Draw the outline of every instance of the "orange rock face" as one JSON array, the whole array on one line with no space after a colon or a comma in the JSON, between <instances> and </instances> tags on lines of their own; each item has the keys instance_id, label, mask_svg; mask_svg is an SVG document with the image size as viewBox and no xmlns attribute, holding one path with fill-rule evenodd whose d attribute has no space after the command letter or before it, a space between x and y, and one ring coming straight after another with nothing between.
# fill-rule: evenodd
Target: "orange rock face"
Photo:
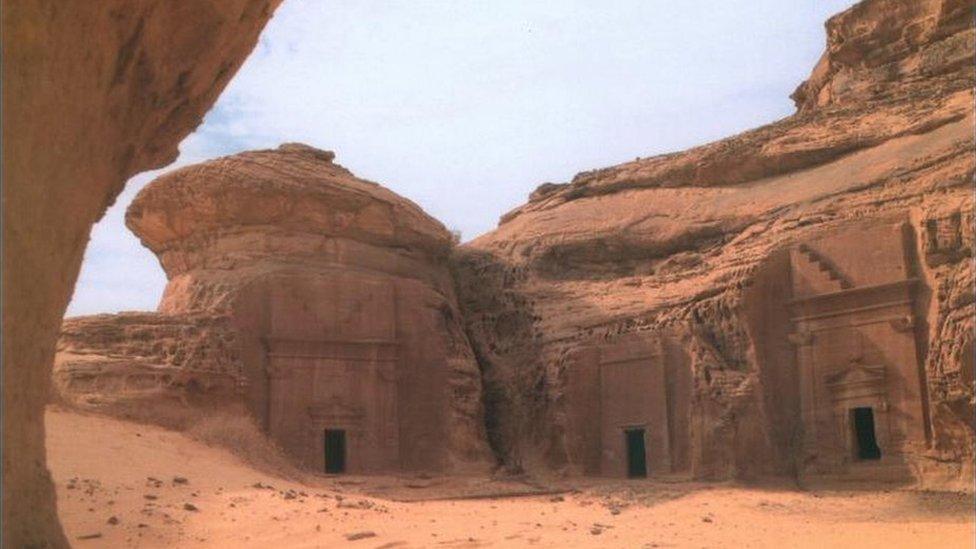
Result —
<instances>
[{"instance_id":1,"label":"orange rock face","mask_svg":"<svg viewBox=\"0 0 976 549\"><path fill-rule=\"evenodd\" d=\"M43 408L48 398L57 334L76 279L91 228L134 173L166 165L176 157L178 142L194 129L255 44L259 33L281 0L203 0L186 4L148 0L109 0L97 2L62 2L58 0L2 1L3 66L3 392L3 542L12 547L68 546L56 518L54 494L45 465Z\"/></svg>"},{"instance_id":2,"label":"orange rock face","mask_svg":"<svg viewBox=\"0 0 976 549\"><path fill-rule=\"evenodd\" d=\"M971 478L973 449L972 296L973 67L974 37L969 2L869 0L829 20L825 57L795 95L801 111L789 118L703 147L578 174L570 183L540 187L525 205L503 217L499 228L462 247L457 259L460 301L486 383L489 434L511 462L537 460L599 474L626 475L634 451L650 470L723 478L767 474L835 475L917 479L934 484ZM880 459L858 457L870 434L880 449ZM644 451L623 446L636 429L648 446ZM632 385L642 386L645 403L627 403ZM873 416L873 432L864 427L866 414Z\"/></svg>"},{"instance_id":3,"label":"orange rock face","mask_svg":"<svg viewBox=\"0 0 976 549\"><path fill-rule=\"evenodd\" d=\"M284 449L309 469L330 470L330 434L341 433L343 471L440 470L487 463L490 456L484 435L480 374L461 324L447 261L454 243L449 232L415 205L372 182L360 180L333 161L333 153L291 143L274 150L248 152L181 169L161 177L145 188L127 209L127 224L158 257L170 279L156 317L143 317L160 326L183 325L183 350L214 349L214 330L200 346L190 334L202 333L201 319L228 317L233 328L233 356L223 359L198 353L169 368L157 368L160 390L184 395L188 378L224 400L230 392L212 373L229 375L240 389L237 398ZM72 359L73 339L97 352L99 331L94 323L112 319L100 317L67 325L59 360L62 389L76 400L83 398L86 381L75 375L94 363ZM133 356L129 370L145 378L140 362L147 354L120 337L111 350L118 357ZM98 383L125 389L111 373L110 361L102 360ZM119 315L116 330L120 331L133 317Z\"/></svg>"}]
</instances>

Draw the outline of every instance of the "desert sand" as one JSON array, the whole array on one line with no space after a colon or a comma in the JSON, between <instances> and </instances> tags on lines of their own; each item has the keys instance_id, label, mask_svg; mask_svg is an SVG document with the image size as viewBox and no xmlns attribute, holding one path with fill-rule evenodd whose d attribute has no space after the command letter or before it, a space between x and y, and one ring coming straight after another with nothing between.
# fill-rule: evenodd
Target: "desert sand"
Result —
<instances>
[{"instance_id":1,"label":"desert sand","mask_svg":"<svg viewBox=\"0 0 976 549\"><path fill-rule=\"evenodd\" d=\"M46 415L49 462L56 485L59 515L71 543L77 547L417 547L920 547L973 547L974 527L972 494L921 492L904 490L874 491L832 490L803 491L787 486L746 486L742 484L639 480L550 481L551 492L542 495L440 500L462 493L472 496L471 486L489 494L494 483L516 493L514 482L496 483L488 479L425 477L313 477L300 482L257 471L227 451L207 446L180 433L156 427L51 408ZM427 501L401 501L416 492ZM389 492L383 499L363 494Z\"/></svg>"}]
</instances>

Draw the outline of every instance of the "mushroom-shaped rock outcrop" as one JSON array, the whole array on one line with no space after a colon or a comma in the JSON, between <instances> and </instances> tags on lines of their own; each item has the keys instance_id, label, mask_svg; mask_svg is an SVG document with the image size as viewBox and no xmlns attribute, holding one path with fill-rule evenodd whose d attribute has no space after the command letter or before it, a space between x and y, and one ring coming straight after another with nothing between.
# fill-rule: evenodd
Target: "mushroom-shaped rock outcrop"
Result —
<instances>
[{"instance_id":1,"label":"mushroom-shaped rock outcrop","mask_svg":"<svg viewBox=\"0 0 976 549\"><path fill-rule=\"evenodd\" d=\"M423 212L418 206L375 183L357 178L345 168L333 162L334 153L299 144L285 144L276 149L242 153L187 167L162 176L144 189L133 202L126 214L127 224L140 238L145 245L165 259L170 255L200 249L201 240L222 241L224 237L249 232L285 235L306 234L324 238L344 238L378 246L421 251L436 256L443 256L451 246L451 237L443 225ZM268 240L264 248L251 250L255 255L304 254L313 251L286 240ZM172 266L163 263L169 274L182 272L197 264L175 262Z\"/></svg>"},{"instance_id":2,"label":"mushroom-shaped rock outcrop","mask_svg":"<svg viewBox=\"0 0 976 549\"><path fill-rule=\"evenodd\" d=\"M299 144L284 144L277 149L242 153L191 166L164 175L143 189L129 207L126 217L127 225L158 257L171 282L160 310L172 312L228 306L226 292L243 280L273 268L326 268L340 264L431 280L434 285L444 284L430 268L431 263L441 263L452 247L452 238L443 225L423 212L417 205L370 181L361 180L333 161L334 153Z\"/></svg>"},{"instance_id":3,"label":"mushroom-shaped rock outcrop","mask_svg":"<svg viewBox=\"0 0 976 549\"><path fill-rule=\"evenodd\" d=\"M167 383L165 392L213 386L214 400L226 400L226 384L203 383L216 371L237 376L238 399L281 447L310 469L335 471L337 454L322 447L343 444L342 468L350 472L445 469L487 463L490 454L484 430L480 372L462 327L448 262L453 246L450 232L414 204L373 182L361 180L333 162L334 153L289 143L274 150L247 152L180 169L158 178L139 193L126 214L127 224L159 258L170 280L156 316L96 317L65 326L59 385L74 401L91 400L91 384L79 382L77 372L106 377L103 393L125 386L126 372L154 371L184 383ZM229 326L221 364L208 364L211 355L200 351L176 364L165 356L146 361L139 346L120 340L109 347L95 345L105 337L87 337L87 331L129 334L134 317L141 333L158 332L157 326L204 334L209 325ZM77 361L76 356L87 353L107 357L97 364ZM145 399L145 394L130 391L122 397ZM99 394L100 400L119 400L116 395Z\"/></svg>"}]
</instances>

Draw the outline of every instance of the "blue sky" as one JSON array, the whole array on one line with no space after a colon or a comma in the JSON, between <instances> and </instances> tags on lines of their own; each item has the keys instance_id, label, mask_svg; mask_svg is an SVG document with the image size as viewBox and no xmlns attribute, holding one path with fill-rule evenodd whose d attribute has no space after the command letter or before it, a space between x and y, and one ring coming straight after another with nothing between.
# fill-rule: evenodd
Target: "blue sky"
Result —
<instances>
[{"instance_id":1,"label":"blue sky","mask_svg":"<svg viewBox=\"0 0 976 549\"><path fill-rule=\"evenodd\" d=\"M250 149L275 147L282 142L297 141L336 151L338 163L409 198L468 240L493 228L499 216L522 202L541 182L565 182L578 172L701 144L787 116L795 110L787 95L809 74L825 46L824 20L855 3L851 0L764 0L460 1L286 0L264 31L258 45L198 129L181 143L179 160L168 168L135 176L115 204L94 229L68 315L155 309L166 281L156 258L123 225L124 210L140 188L168 169Z\"/></svg>"}]
</instances>

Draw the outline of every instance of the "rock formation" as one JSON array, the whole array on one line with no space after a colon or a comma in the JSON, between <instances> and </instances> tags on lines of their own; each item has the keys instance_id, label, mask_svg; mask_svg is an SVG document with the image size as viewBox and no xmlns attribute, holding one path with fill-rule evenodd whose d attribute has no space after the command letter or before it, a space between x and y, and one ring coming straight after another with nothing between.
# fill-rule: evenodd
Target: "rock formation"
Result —
<instances>
[{"instance_id":1,"label":"rock formation","mask_svg":"<svg viewBox=\"0 0 976 549\"><path fill-rule=\"evenodd\" d=\"M201 0L187 4L152 0L111 0L100 2L63 2L59 0L3 1L3 304L3 542L12 547L68 546L57 520L53 490L45 465L43 418L58 331L77 276L90 229L133 174L167 164L177 156L177 143L194 129L255 44L258 35L280 0Z\"/></svg>"},{"instance_id":2,"label":"rock formation","mask_svg":"<svg viewBox=\"0 0 976 549\"><path fill-rule=\"evenodd\" d=\"M96 409L141 420L164 422L181 417L179 408L207 409L239 406L239 383L242 376L237 336L228 317L204 314L165 314L129 312L117 314L105 314L67 319L62 326L54 367L54 383L56 397L66 399L74 406Z\"/></svg>"},{"instance_id":3,"label":"rock formation","mask_svg":"<svg viewBox=\"0 0 976 549\"><path fill-rule=\"evenodd\" d=\"M449 232L415 205L374 183L358 179L333 161L333 153L291 143L274 150L248 152L184 168L162 176L140 192L127 211L127 224L157 256L170 279L156 315L105 315L68 321L61 341L56 377L63 396L103 407L121 399L189 398L191 391L207 393L207 401L241 402L278 443L307 468L328 469L323 437L342 431L346 471L437 470L487 462L490 455L484 437L480 373L463 331L447 261L454 245Z\"/></svg>"},{"instance_id":4,"label":"rock formation","mask_svg":"<svg viewBox=\"0 0 976 549\"><path fill-rule=\"evenodd\" d=\"M933 483L972 478L973 428L973 52L972 2L964 0L867 0L827 21L828 48L809 79L793 94L799 111L792 117L709 145L579 174L569 183L543 185L521 207L505 215L497 229L462 247L455 260L459 294L469 334L484 371L489 437L507 460L623 475L623 443L627 430L646 432L650 468L721 479L769 474L850 475L859 471L855 449L862 429L858 407L873 415L887 472ZM629 383L646 387L641 396L626 397ZM656 406L669 410L664 428ZM646 401L627 408L627 398Z\"/></svg>"},{"instance_id":5,"label":"rock formation","mask_svg":"<svg viewBox=\"0 0 976 549\"><path fill-rule=\"evenodd\" d=\"M66 323L57 385L68 395L96 405L161 394L183 398L197 390L241 400L294 455L317 467L331 436L359 431L363 470L387 469L394 454L405 469L446 466L483 456L481 424L495 453L512 467L543 467L606 475L681 473L710 478L786 475L918 481L928 487L971 481L974 452L973 137L974 33L970 0L865 0L827 22L827 52L793 95L799 111L789 118L709 145L579 174L568 183L543 185L487 235L453 250L446 230L412 204L332 163L332 154L294 145L230 157L172 173L146 189L129 209L128 224L158 256L170 280L158 313L77 319ZM192 29L163 8L82 14L20 7L5 14L5 110L4 135L27 136L3 147L8 180L39 182L5 187L5 258L19 258L5 278L5 331L5 445L21 450L19 462L5 461L5 538L58 544L43 456L39 409L48 371L24 366L50 363L55 327L71 289L87 231L128 174L171 158L176 139L190 129L250 46L274 2L212 2ZM34 17L54 51L71 52L72 35L55 29L105 27L103 56L72 64L35 46ZM159 35L193 50L193 57L161 50ZM233 34L218 26L221 13L242 14ZM93 101L63 104L55 99L65 88ZM45 68L30 75L27 62Z\"/></svg>"}]
</instances>

